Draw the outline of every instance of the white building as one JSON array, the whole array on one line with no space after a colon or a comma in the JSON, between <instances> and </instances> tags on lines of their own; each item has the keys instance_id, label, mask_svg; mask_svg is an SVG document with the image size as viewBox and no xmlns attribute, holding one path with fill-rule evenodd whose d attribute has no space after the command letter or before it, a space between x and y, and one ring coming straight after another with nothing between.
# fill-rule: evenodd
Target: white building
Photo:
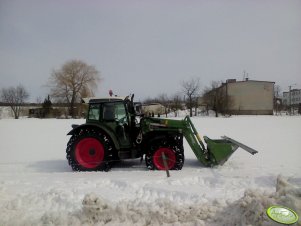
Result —
<instances>
[{"instance_id":1,"label":"white building","mask_svg":"<svg viewBox=\"0 0 301 226\"><path fill-rule=\"evenodd\" d=\"M142 105L142 111L143 113L148 115L151 114L156 114L154 115L161 114L159 115L164 114L165 114L165 107L159 103L152 103L150 104L146 104Z\"/></svg>"},{"instance_id":2,"label":"white building","mask_svg":"<svg viewBox=\"0 0 301 226\"><path fill-rule=\"evenodd\" d=\"M283 92L283 104L287 106L292 105L292 106L301 104L301 89L293 89L289 92Z\"/></svg>"},{"instance_id":3,"label":"white building","mask_svg":"<svg viewBox=\"0 0 301 226\"><path fill-rule=\"evenodd\" d=\"M274 86L274 82L264 81L256 81L252 80L240 81L235 81L231 82L231 80L225 84L226 86L227 94L233 101L232 105L229 106L228 110L234 114L248 114L255 115L259 114L266 115L273 115Z\"/></svg>"},{"instance_id":4,"label":"white building","mask_svg":"<svg viewBox=\"0 0 301 226\"><path fill-rule=\"evenodd\" d=\"M273 115L274 87L274 82L266 81L259 81L251 80L247 79L243 81L236 81L236 79L228 79L227 82L223 84L217 89L221 91L220 94L224 99L223 101L225 104L223 111L226 113L242 115Z\"/></svg>"}]
</instances>

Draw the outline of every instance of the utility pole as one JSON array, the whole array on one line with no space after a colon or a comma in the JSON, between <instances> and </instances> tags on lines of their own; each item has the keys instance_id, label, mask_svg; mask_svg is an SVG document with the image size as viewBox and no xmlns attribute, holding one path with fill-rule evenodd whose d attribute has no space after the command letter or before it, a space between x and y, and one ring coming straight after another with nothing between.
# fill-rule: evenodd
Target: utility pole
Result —
<instances>
[{"instance_id":1,"label":"utility pole","mask_svg":"<svg viewBox=\"0 0 301 226\"><path fill-rule=\"evenodd\" d=\"M249 79L249 73L244 70L243 73L243 81L248 81Z\"/></svg>"}]
</instances>

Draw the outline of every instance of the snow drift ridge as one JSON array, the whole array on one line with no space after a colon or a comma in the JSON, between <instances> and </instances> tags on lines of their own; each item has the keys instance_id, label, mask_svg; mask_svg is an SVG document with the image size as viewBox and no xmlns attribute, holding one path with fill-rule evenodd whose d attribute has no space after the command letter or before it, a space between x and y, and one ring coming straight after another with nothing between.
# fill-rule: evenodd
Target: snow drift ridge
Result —
<instances>
[{"instance_id":1,"label":"snow drift ridge","mask_svg":"<svg viewBox=\"0 0 301 226\"><path fill-rule=\"evenodd\" d=\"M139 200L125 201L121 201L115 205L100 197L92 193L85 196L82 203L83 205L80 211L68 214L50 213L45 214L41 219L43 225L180 225L245 225L268 226L275 225L275 222L269 219L265 213L266 209L272 205L283 205L293 209L300 215L301 211L301 188L288 183L283 177L278 176L276 188L276 192L268 193L262 193L252 190L247 190L242 198L232 203L222 203L217 200L211 203L199 203L188 205L176 205L168 200L158 200L152 203L140 202ZM297 225L301 225L300 220Z\"/></svg>"}]
</instances>

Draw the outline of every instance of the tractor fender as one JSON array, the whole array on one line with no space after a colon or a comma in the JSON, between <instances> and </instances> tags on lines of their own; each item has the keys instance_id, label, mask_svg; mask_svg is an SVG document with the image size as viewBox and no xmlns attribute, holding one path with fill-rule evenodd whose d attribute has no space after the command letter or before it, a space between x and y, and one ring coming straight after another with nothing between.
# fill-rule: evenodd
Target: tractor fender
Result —
<instances>
[{"instance_id":1,"label":"tractor fender","mask_svg":"<svg viewBox=\"0 0 301 226\"><path fill-rule=\"evenodd\" d=\"M101 126L93 124L90 124L86 123L88 124L76 125L72 125L73 130L69 131L67 135L73 135L79 132L80 130L88 127L89 128L94 128L101 131L107 135L110 138L114 145L117 151L118 149L119 151L120 147L118 140L114 134L114 133L109 130L108 128Z\"/></svg>"}]
</instances>

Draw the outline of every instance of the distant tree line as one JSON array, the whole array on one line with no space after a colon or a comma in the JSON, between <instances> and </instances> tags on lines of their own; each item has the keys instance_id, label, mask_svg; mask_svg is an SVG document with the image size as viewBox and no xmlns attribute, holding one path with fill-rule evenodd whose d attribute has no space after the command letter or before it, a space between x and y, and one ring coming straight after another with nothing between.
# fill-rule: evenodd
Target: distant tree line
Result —
<instances>
[{"instance_id":1,"label":"distant tree line","mask_svg":"<svg viewBox=\"0 0 301 226\"><path fill-rule=\"evenodd\" d=\"M209 109L213 110L217 118L219 113L223 114L227 114L227 110L232 103L231 99L222 87L222 82L213 81L210 86L207 87L203 90L201 90L200 78L193 78L181 82L181 91L169 97L165 94L161 94L154 98L147 98L144 102L144 104L156 103L160 103L165 109L165 114L167 118L167 113L174 112L176 118L178 110L188 109L190 117L198 115L198 110L200 103L204 109L205 107L205 113L208 114Z\"/></svg>"},{"instance_id":2,"label":"distant tree line","mask_svg":"<svg viewBox=\"0 0 301 226\"><path fill-rule=\"evenodd\" d=\"M65 117L69 116L73 118L77 117L80 113L78 113L78 109L81 108L79 104L81 99L85 97L93 96L98 83L100 80L100 75L94 66L86 64L85 62L78 60L72 60L65 63L61 68L53 70L49 79L48 84L50 88L50 96L47 97L42 104L42 108L39 109L42 117L49 115L54 112L50 98L54 100L56 103L67 104L68 112ZM16 87L3 88L0 93L0 101L11 107L13 113L15 118L19 118L22 105L28 100L29 94L27 90L22 86L20 85Z\"/></svg>"},{"instance_id":3,"label":"distant tree line","mask_svg":"<svg viewBox=\"0 0 301 226\"><path fill-rule=\"evenodd\" d=\"M47 84L50 89L50 93L41 105L41 109L36 110L41 117L50 117L57 116L63 112L53 107L53 103L58 104L67 108L67 112L62 113L67 117L75 118L82 115L83 109L80 103L82 98L94 96L94 92L101 78L100 74L95 67L79 60L71 60L66 62L59 68L53 70ZM191 78L181 82L181 90L170 96L164 93L162 93L155 97L147 98L143 101L144 104L159 103L163 106L164 110L163 114L167 117L168 114L172 112L176 118L179 110L188 109L190 117L197 114L201 103L207 115L209 110L213 110L217 118L219 114L228 114L229 107L233 104L233 100L228 95L221 81L212 81L210 85L201 90L200 78ZM21 107L25 104L28 99L29 95L28 91L21 85L15 87L3 88L0 92L0 101L10 107L16 120L20 117ZM285 108L282 103L280 95L281 89L277 84L274 88L274 110L276 114ZM301 108L299 105L299 113L301 113Z\"/></svg>"}]
</instances>

